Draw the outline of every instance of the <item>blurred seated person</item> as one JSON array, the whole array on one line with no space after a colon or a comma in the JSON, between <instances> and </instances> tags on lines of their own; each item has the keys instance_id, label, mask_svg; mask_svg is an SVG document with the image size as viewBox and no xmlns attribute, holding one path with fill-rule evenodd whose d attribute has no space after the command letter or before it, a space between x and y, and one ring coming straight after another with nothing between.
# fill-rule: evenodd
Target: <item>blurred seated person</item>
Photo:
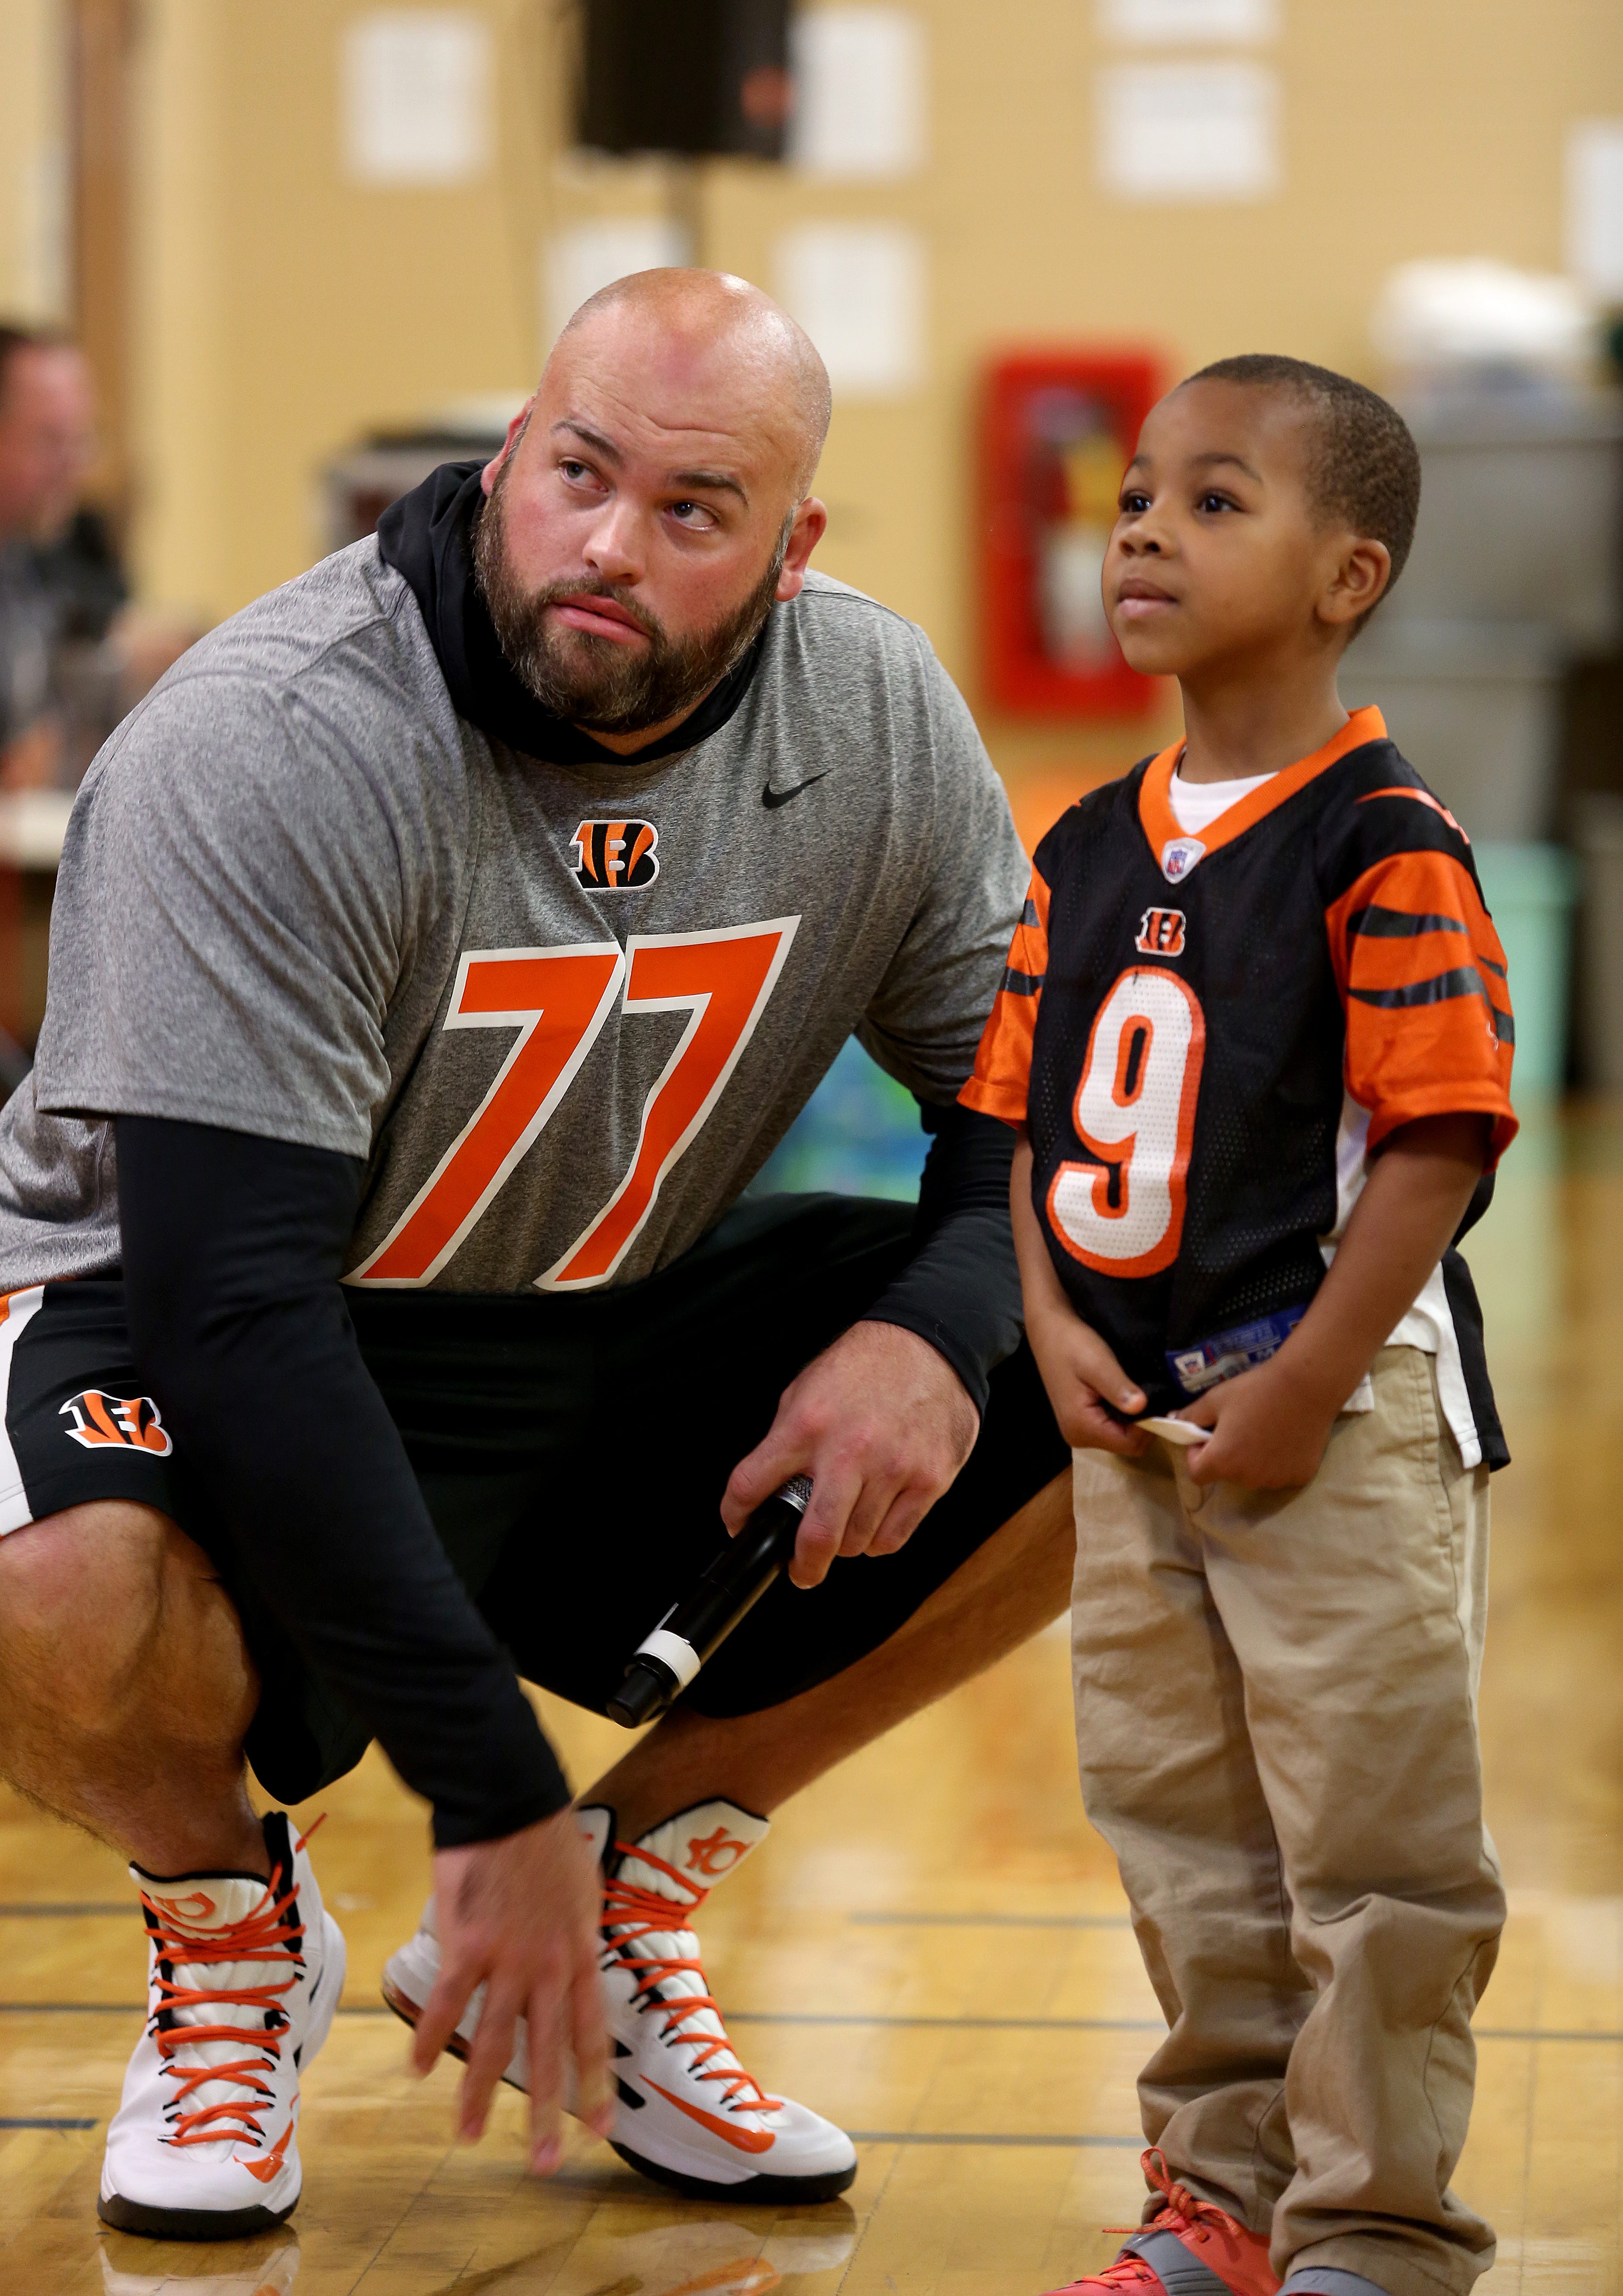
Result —
<instances>
[{"instance_id":1,"label":"blurred seated person","mask_svg":"<svg viewBox=\"0 0 1623 2296\"><path fill-rule=\"evenodd\" d=\"M129 604L123 570L103 520L79 499L95 450L94 390L86 362L78 348L61 334L0 324L0 788L75 787L105 735L200 632L152 617Z\"/></svg>"}]
</instances>

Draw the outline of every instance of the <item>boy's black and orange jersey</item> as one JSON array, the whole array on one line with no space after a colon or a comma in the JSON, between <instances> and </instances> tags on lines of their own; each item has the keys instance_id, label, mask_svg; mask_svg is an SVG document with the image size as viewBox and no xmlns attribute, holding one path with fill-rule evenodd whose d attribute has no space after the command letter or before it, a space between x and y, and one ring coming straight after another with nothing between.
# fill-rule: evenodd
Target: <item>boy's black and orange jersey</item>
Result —
<instances>
[{"instance_id":1,"label":"boy's black and orange jersey","mask_svg":"<svg viewBox=\"0 0 1623 2296\"><path fill-rule=\"evenodd\" d=\"M1155 1410L1187 1398L1225 1366L1239 1367L1256 1326L1278 1337L1313 1297L1377 1148L1396 1127L1429 1115L1477 1111L1491 1118L1494 1162L1516 1131L1508 1093L1513 1034L1503 951L1481 898L1467 837L1387 737L1378 710L1360 709L1327 747L1270 778L1195 838L1181 832L1169 803L1176 747L1084 798L1043 839L1003 983L963 1101L1030 1132L1035 1206L1060 1278L1080 1316L1106 1337ZM1468 1465L1507 1456L1488 1383L1477 1305L1465 1264L1452 1251L1394 1336L1435 1351L1444 1406Z\"/></svg>"}]
</instances>

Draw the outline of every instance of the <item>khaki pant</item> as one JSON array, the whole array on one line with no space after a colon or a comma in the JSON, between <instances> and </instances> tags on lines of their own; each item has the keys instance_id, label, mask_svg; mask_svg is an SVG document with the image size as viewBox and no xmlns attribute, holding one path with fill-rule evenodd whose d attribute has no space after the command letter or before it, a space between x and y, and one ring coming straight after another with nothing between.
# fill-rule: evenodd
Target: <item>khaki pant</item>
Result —
<instances>
[{"instance_id":1,"label":"khaki pant","mask_svg":"<svg viewBox=\"0 0 1623 2296\"><path fill-rule=\"evenodd\" d=\"M1143 1956L1171 2030L1139 2080L1143 2129L1181 2181L1271 2239L1274 2267L1340 2267L1398 2296L1465 2291L1494 2259L1493 2231L1448 2190L1467 2129L1475 2063L1469 2019L1494 1964L1505 1907L1496 1855L1483 1826L1475 1701L1483 1636L1488 1512L1487 1470L1466 1471L1439 1410L1431 1358L1406 1347L1376 1358L1373 1411L1339 1418L1319 1473L1307 1489L1258 1494L1225 1483L1201 1493L1160 1441L1137 1463L1084 1451L1074 1458L1078 1550L1073 1603L1074 1681L1082 1784L1088 1814L1117 1854Z\"/></svg>"}]
</instances>

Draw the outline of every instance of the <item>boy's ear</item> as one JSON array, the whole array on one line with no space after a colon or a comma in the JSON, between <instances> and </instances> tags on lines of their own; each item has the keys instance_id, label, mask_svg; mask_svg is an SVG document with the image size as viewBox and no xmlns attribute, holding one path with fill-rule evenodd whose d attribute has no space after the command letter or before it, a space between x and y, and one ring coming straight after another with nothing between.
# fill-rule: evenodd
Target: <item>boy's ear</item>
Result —
<instances>
[{"instance_id":1,"label":"boy's ear","mask_svg":"<svg viewBox=\"0 0 1623 2296\"><path fill-rule=\"evenodd\" d=\"M1332 579L1318 601L1317 617L1333 626L1350 625L1373 610L1390 583L1391 556L1387 545L1370 537L1354 537L1345 548Z\"/></svg>"}]
</instances>

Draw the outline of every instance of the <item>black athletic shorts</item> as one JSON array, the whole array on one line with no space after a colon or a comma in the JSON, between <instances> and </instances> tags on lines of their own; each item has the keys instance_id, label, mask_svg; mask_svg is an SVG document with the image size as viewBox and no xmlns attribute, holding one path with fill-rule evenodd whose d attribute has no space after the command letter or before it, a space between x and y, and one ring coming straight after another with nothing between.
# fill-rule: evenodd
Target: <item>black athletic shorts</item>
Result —
<instances>
[{"instance_id":1,"label":"black athletic shorts","mask_svg":"<svg viewBox=\"0 0 1623 2296\"><path fill-rule=\"evenodd\" d=\"M601 1712L635 1647L725 1543L717 1506L733 1467L763 1436L793 1374L876 1300L910 1256L911 1206L831 1195L748 1199L671 1267L633 1285L572 1295L347 1291L364 1357L392 1414L447 1552L522 1676L581 1706ZM319 1684L246 1579L234 1547L203 1501L131 1365L119 1279L55 1283L11 1294L0 1324L0 1534L91 1498L137 1499L167 1513L212 1555L238 1607L265 1687L247 1750L262 1784L282 1800L302 1800L354 1766L368 1743L366 1730ZM827 1678L883 1643L995 1529L1070 1463L1025 1346L995 1372L979 1443L961 1475L898 1555L839 1562L819 1590L775 1585L706 1667L685 1700L697 1711L724 1717L769 1708Z\"/></svg>"}]
</instances>

